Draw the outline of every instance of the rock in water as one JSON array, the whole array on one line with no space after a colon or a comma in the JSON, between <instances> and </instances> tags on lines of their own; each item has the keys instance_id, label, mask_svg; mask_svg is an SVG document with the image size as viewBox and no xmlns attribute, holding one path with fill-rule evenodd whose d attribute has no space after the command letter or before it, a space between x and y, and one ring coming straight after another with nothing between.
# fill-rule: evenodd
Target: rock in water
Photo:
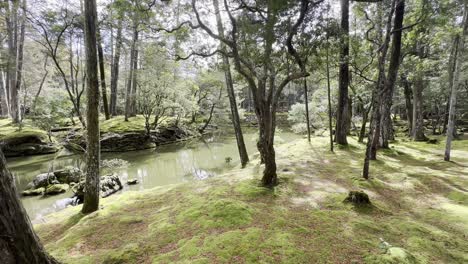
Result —
<instances>
[{"instance_id":1,"label":"rock in water","mask_svg":"<svg viewBox=\"0 0 468 264\"><path fill-rule=\"evenodd\" d=\"M113 175L108 175L100 177L100 196L103 198L108 196L122 189L123 187L119 178L117 175L111 174ZM78 203L82 203L84 201L85 185L85 180L82 180L77 184L73 186L72 190L77 198Z\"/></svg>"},{"instance_id":2,"label":"rock in water","mask_svg":"<svg viewBox=\"0 0 468 264\"><path fill-rule=\"evenodd\" d=\"M348 203L352 203L356 205L370 205L371 203L369 198L367 194L362 191L350 191L344 202Z\"/></svg>"},{"instance_id":3,"label":"rock in water","mask_svg":"<svg viewBox=\"0 0 468 264\"><path fill-rule=\"evenodd\" d=\"M57 178L55 177L54 173L44 173L37 175L33 180L33 181L29 183L28 182L27 189L37 189L42 187L46 187L50 184L58 184Z\"/></svg>"},{"instance_id":4,"label":"rock in water","mask_svg":"<svg viewBox=\"0 0 468 264\"><path fill-rule=\"evenodd\" d=\"M127 185L133 185L138 184L138 180L134 178L132 179L127 180Z\"/></svg>"},{"instance_id":5,"label":"rock in water","mask_svg":"<svg viewBox=\"0 0 468 264\"><path fill-rule=\"evenodd\" d=\"M69 185L67 184L52 184L54 185L49 185L45 190L45 195L54 195L66 192L69 188Z\"/></svg>"},{"instance_id":6,"label":"rock in water","mask_svg":"<svg viewBox=\"0 0 468 264\"><path fill-rule=\"evenodd\" d=\"M81 170L77 168L72 167L68 167L68 168L63 169L52 172L60 183L65 183L69 184L73 182L77 183L78 182L79 182L82 175L83 174Z\"/></svg>"},{"instance_id":7,"label":"rock in water","mask_svg":"<svg viewBox=\"0 0 468 264\"><path fill-rule=\"evenodd\" d=\"M100 180L100 187L101 191L100 194L103 198L108 196L122 189L123 188L120 180L118 176L116 175L108 175L106 176L102 176Z\"/></svg>"},{"instance_id":8,"label":"rock in water","mask_svg":"<svg viewBox=\"0 0 468 264\"><path fill-rule=\"evenodd\" d=\"M42 187L46 187L51 184L55 184L64 183L69 184L73 182L79 182L82 175L82 171L77 168L69 167L67 168L47 173L43 173L38 175L34 178L32 182L28 183L27 188L28 190L33 189L41 188Z\"/></svg>"}]
</instances>

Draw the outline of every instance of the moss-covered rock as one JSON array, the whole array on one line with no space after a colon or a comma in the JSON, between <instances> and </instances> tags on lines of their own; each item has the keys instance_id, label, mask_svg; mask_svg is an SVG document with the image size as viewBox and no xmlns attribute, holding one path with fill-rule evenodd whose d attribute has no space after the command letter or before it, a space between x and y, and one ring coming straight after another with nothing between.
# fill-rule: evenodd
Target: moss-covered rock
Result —
<instances>
[{"instance_id":1,"label":"moss-covered rock","mask_svg":"<svg viewBox=\"0 0 468 264\"><path fill-rule=\"evenodd\" d=\"M44 194L45 190L45 188L43 187L39 187L41 188L26 190L25 190L20 193L24 196L36 196Z\"/></svg>"},{"instance_id":2,"label":"moss-covered rock","mask_svg":"<svg viewBox=\"0 0 468 264\"><path fill-rule=\"evenodd\" d=\"M60 149L56 142L50 142L46 132L30 125L29 119L21 128L13 123L10 119L2 119L0 122L0 141L3 145L2 149L6 157L10 157L35 155L55 153Z\"/></svg>"},{"instance_id":3,"label":"moss-covered rock","mask_svg":"<svg viewBox=\"0 0 468 264\"><path fill-rule=\"evenodd\" d=\"M121 152L148 149L161 145L178 142L195 136L198 134L188 127L181 125L177 126L173 125L165 125L160 127L156 130L151 132L149 136L147 134L144 127L144 118L140 116L130 118L128 122L124 121L122 116L103 121L101 128L101 152ZM86 141L84 136L84 132L76 131L72 131L67 137L65 141L65 147L71 151L80 152L86 150Z\"/></svg>"},{"instance_id":4,"label":"moss-covered rock","mask_svg":"<svg viewBox=\"0 0 468 264\"><path fill-rule=\"evenodd\" d=\"M370 205L371 203L369 197L365 192L361 191L350 191L348 195L345 199L344 202L349 203L360 206L363 205Z\"/></svg>"},{"instance_id":5,"label":"moss-covered rock","mask_svg":"<svg viewBox=\"0 0 468 264\"><path fill-rule=\"evenodd\" d=\"M54 184L46 187L45 190L44 194L47 195L54 195L58 194L63 193L69 190L69 185L67 184Z\"/></svg>"}]
</instances>

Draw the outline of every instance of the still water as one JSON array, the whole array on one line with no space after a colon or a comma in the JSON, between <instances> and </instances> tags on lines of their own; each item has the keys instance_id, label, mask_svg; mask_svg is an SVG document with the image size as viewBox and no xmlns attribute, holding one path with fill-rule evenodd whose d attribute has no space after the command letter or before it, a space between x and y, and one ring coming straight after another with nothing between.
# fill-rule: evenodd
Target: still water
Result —
<instances>
[{"instance_id":1,"label":"still water","mask_svg":"<svg viewBox=\"0 0 468 264\"><path fill-rule=\"evenodd\" d=\"M129 190L136 191L171 184L195 180L201 180L218 175L240 163L238 155L235 137L220 133L215 134L200 139L158 147L157 149L117 153L103 153L102 160L118 158L128 162L128 166L115 170L124 185L124 192ZM36 175L68 166L84 166L77 155L54 159L56 155L43 155L8 159L8 166L16 178L18 190L23 191L26 186ZM73 195L72 190L62 194L54 196L46 196L26 197L22 198L23 205L33 222L41 222L41 218L50 213L63 209L67 199ZM256 146L257 134L247 130L244 134L247 150L250 155L256 152ZM299 138L299 136L289 132L277 131L276 145ZM127 179L138 178L139 184L130 186L125 184ZM225 162L228 157L233 159L228 163Z\"/></svg>"}]
</instances>

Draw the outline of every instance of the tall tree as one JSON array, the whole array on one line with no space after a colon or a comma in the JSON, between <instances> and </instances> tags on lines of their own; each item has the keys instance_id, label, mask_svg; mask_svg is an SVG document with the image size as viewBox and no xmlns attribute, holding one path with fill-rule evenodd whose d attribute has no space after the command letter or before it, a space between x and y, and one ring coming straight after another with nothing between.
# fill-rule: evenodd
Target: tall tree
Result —
<instances>
[{"instance_id":1,"label":"tall tree","mask_svg":"<svg viewBox=\"0 0 468 264\"><path fill-rule=\"evenodd\" d=\"M223 69L225 73L225 77L226 85L227 90L230 104L232 121L236 137L238 149L242 167L246 165L249 160L240 123L239 113L238 112L236 98L233 81L231 73L231 68L229 58L225 55L221 55L223 60ZM219 4L218 0L213 0L213 3L216 15L218 33L220 37L224 38L224 29L220 12L219 8ZM225 54L227 52L226 45L220 41L221 49Z\"/></svg>"},{"instance_id":2,"label":"tall tree","mask_svg":"<svg viewBox=\"0 0 468 264\"><path fill-rule=\"evenodd\" d=\"M18 29L18 11L19 1L17 0L12 2L12 5L10 5L10 1L5 1L6 15L5 19L6 23L7 37L8 54L7 65L7 88L9 91L9 98L10 114L13 119L13 122L18 123L19 121L19 103L18 92L16 83L17 79L17 51Z\"/></svg>"},{"instance_id":3,"label":"tall tree","mask_svg":"<svg viewBox=\"0 0 468 264\"><path fill-rule=\"evenodd\" d=\"M389 148L389 141L393 136L393 127L390 110L392 106L396 80L397 80L398 72L401 62L401 54L402 40L403 24L405 9L405 1L400 0L396 5L396 8L394 22L392 33L392 43L388 73L386 77L384 89L382 93L381 105L382 119L381 123L382 127L381 132L381 147L385 148Z\"/></svg>"},{"instance_id":4,"label":"tall tree","mask_svg":"<svg viewBox=\"0 0 468 264\"><path fill-rule=\"evenodd\" d=\"M113 116L117 115L117 94L119 74L119 69L121 52L122 42L122 28L123 20L122 15L119 15L117 25L116 43L114 52L115 52L112 63L111 74L110 107L110 111Z\"/></svg>"},{"instance_id":5,"label":"tall tree","mask_svg":"<svg viewBox=\"0 0 468 264\"><path fill-rule=\"evenodd\" d=\"M0 263L6 264L25 263L35 263L39 264L60 263L47 254L41 244L39 239L35 233L29 218L23 207L17 192L14 179L7 167L6 161L2 150L0 149L0 237Z\"/></svg>"},{"instance_id":6,"label":"tall tree","mask_svg":"<svg viewBox=\"0 0 468 264\"><path fill-rule=\"evenodd\" d=\"M340 52L339 79L338 97L337 114L336 124L335 139L338 144L347 145L347 134L349 131L349 126L351 117L349 111L349 97L348 93L349 81L349 0L341 0L341 32L340 43L341 47Z\"/></svg>"},{"instance_id":7,"label":"tall tree","mask_svg":"<svg viewBox=\"0 0 468 264\"><path fill-rule=\"evenodd\" d=\"M136 98L133 87L136 86L136 70L138 63L138 55L137 48L139 33L138 28L138 24L135 19L133 27L133 35L130 53L130 67L129 74L127 82L126 94L125 107L125 121L128 121L128 118L135 115L133 111L133 106L134 98Z\"/></svg>"},{"instance_id":8,"label":"tall tree","mask_svg":"<svg viewBox=\"0 0 468 264\"><path fill-rule=\"evenodd\" d=\"M102 45L102 40L100 32L98 28L97 37L98 46L97 48L98 52L99 64L100 82L101 86L103 107L105 115L105 119L108 120L110 119L109 107L108 103L106 86L105 77L105 70L104 63L105 65L104 56Z\"/></svg>"},{"instance_id":9,"label":"tall tree","mask_svg":"<svg viewBox=\"0 0 468 264\"><path fill-rule=\"evenodd\" d=\"M252 94L259 127L259 140L257 145L262 159L265 165L262 180L264 186L273 186L278 184L274 145L274 141L276 125L276 113L280 96L285 86L292 81L308 76L304 63L293 45L293 40L311 7L323 1L312 4L307 0L295 1L271 1L259 2L255 8L244 2L240 7L235 10L224 0L224 8L229 18L231 28L229 36L223 37L213 31L202 19L195 0L192 0L192 8L199 26L202 29L212 37L223 42L230 50L228 55L232 56L235 68L246 81ZM278 50L287 50L289 56L296 65L281 65L283 61L281 58L284 54L277 53ZM287 33L279 35L277 29L282 26L288 29ZM282 19L280 15L294 13L293 17ZM287 11L299 10L293 13ZM254 28L247 26L251 24ZM257 54L252 57L252 53Z\"/></svg>"},{"instance_id":10,"label":"tall tree","mask_svg":"<svg viewBox=\"0 0 468 264\"><path fill-rule=\"evenodd\" d=\"M456 65L453 74L453 79L450 85L451 87L450 102L449 115L446 144L445 150L444 161L450 161L451 145L455 131L455 123L456 119L455 115L457 98L457 91L462 83L460 75L461 75L463 63L465 63L466 56L465 51L466 38L468 37L468 1L465 0L464 8L464 12L462 25L463 31L457 42L458 42L458 48L456 59Z\"/></svg>"},{"instance_id":11,"label":"tall tree","mask_svg":"<svg viewBox=\"0 0 468 264\"><path fill-rule=\"evenodd\" d=\"M84 7L85 24L84 22L85 32L86 62L87 82L87 87L86 94L88 99L87 104L87 111L86 115L87 125L87 139L86 162L86 176L84 202L82 209L83 214L90 213L98 210L100 185L99 183L100 163L100 141L99 118L99 92L98 69L97 46L97 21L96 0L86 0Z\"/></svg>"},{"instance_id":12,"label":"tall tree","mask_svg":"<svg viewBox=\"0 0 468 264\"><path fill-rule=\"evenodd\" d=\"M369 174L369 164L370 160L376 159L377 147L381 134L383 122L382 121L382 113L384 113L391 108L388 106L384 106L384 100L389 100L388 98L392 96L400 63L401 43L401 36L403 28L403 22L405 10L405 0L393 0L390 8L391 10L387 20L385 37L379 60L379 75L377 84L374 95L373 106L373 113L372 117L374 122L371 126L369 133L365 156L363 171L363 177L368 180ZM390 42L390 35L393 35L389 67L387 76L385 73L386 60ZM392 19L394 13L393 26L392 30Z\"/></svg>"},{"instance_id":13,"label":"tall tree","mask_svg":"<svg viewBox=\"0 0 468 264\"><path fill-rule=\"evenodd\" d=\"M23 63L24 51L23 53L24 47L25 35L26 23L27 1L23 0L21 8L22 13L21 18L20 34L18 42L17 52L16 73L16 86L14 90L18 93L20 91L23 77ZM15 109L15 113L13 117L15 123L21 122L19 121L22 120L21 113L18 100L14 102L16 103Z\"/></svg>"}]
</instances>

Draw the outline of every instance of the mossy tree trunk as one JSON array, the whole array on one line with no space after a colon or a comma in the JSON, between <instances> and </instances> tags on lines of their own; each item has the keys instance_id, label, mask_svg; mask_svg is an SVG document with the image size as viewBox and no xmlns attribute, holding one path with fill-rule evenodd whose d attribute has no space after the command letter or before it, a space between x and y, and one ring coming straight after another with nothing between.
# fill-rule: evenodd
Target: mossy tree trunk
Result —
<instances>
[{"instance_id":1,"label":"mossy tree trunk","mask_svg":"<svg viewBox=\"0 0 468 264\"><path fill-rule=\"evenodd\" d=\"M15 184L15 180L7 168L6 161L2 150L0 150L0 239L0 263L5 264L25 263L38 264L60 263L47 254L34 231L29 218L21 203L20 199L17 194L17 190Z\"/></svg>"},{"instance_id":2,"label":"mossy tree trunk","mask_svg":"<svg viewBox=\"0 0 468 264\"><path fill-rule=\"evenodd\" d=\"M87 140L86 163L86 177L84 201L82 212L86 214L98 210L99 202L99 177L100 149L99 113L99 86L98 75L97 42L96 35L97 17L96 4L95 0L87 0L85 3L85 40L86 54L87 88L86 92L87 96L87 111L86 115L87 121Z\"/></svg>"}]
</instances>

